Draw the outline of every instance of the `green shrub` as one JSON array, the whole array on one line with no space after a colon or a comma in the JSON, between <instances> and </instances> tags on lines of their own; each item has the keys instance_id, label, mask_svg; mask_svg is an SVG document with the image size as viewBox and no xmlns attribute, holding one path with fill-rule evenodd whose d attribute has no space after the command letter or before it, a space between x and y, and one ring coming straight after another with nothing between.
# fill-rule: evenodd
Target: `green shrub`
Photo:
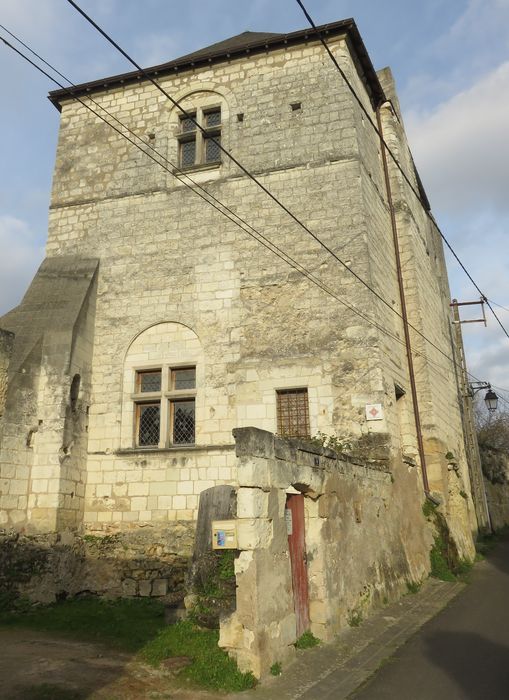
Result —
<instances>
[{"instance_id":1,"label":"green shrub","mask_svg":"<svg viewBox=\"0 0 509 700\"><path fill-rule=\"evenodd\" d=\"M414 594L418 593L422 585L422 583L413 581L407 581L406 584L407 589L408 593L413 594Z\"/></svg>"},{"instance_id":2,"label":"green shrub","mask_svg":"<svg viewBox=\"0 0 509 700\"><path fill-rule=\"evenodd\" d=\"M445 581L454 581L457 579L451 570L445 552L446 545L440 535L436 535L435 537L433 546L430 551L430 560L431 568L430 575L435 578Z\"/></svg>"},{"instance_id":3,"label":"green shrub","mask_svg":"<svg viewBox=\"0 0 509 700\"><path fill-rule=\"evenodd\" d=\"M315 637L312 632L308 630L302 634L296 642L294 646L298 649L304 649L311 648L320 644L320 640Z\"/></svg>"},{"instance_id":4,"label":"green shrub","mask_svg":"<svg viewBox=\"0 0 509 700\"><path fill-rule=\"evenodd\" d=\"M360 610L351 610L348 616L348 620L347 620L350 627L357 627L361 624L363 619L362 614Z\"/></svg>"},{"instance_id":5,"label":"green shrub","mask_svg":"<svg viewBox=\"0 0 509 700\"><path fill-rule=\"evenodd\" d=\"M422 510L423 514L426 518L430 518L434 516L436 511L436 505L431 502L427 497L422 506Z\"/></svg>"}]
</instances>

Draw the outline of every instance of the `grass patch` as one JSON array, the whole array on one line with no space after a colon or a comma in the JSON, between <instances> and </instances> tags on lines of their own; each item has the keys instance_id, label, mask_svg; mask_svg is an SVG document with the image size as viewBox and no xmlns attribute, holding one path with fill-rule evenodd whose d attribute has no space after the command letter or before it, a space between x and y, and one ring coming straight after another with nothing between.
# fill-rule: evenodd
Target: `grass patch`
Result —
<instances>
[{"instance_id":1,"label":"grass patch","mask_svg":"<svg viewBox=\"0 0 509 700\"><path fill-rule=\"evenodd\" d=\"M430 551L430 560L431 568L430 575L435 578L445 581L456 581L456 577L449 567L448 559L444 550L445 545L442 538L438 535L435 537L433 546Z\"/></svg>"},{"instance_id":2,"label":"grass patch","mask_svg":"<svg viewBox=\"0 0 509 700\"><path fill-rule=\"evenodd\" d=\"M470 573L473 566L473 562L469 562L465 560L458 560L452 565L448 559L445 550L446 545L441 537L438 534L435 538L434 544L430 552L431 576L440 580L453 582L459 580L468 583L470 579Z\"/></svg>"},{"instance_id":3,"label":"grass patch","mask_svg":"<svg viewBox=\"0 0 509 700\"><path fill-rule=\"evenodd\" d=\"M418 593L421 588L422 584L423 583L412 581L407 581L406 584L407 590L409 594L414 594Z\"/></svg>"},{"instance_id":4,"label":"grass patch","mask_svg":"<svg viewBox=\"0 0 509 700\"><path fill-rule=\"evenodd\" d=\"M432 518L435 514L437 506L431 502L427 497L422 506L422 510L424 517L428 518Z\"/></svg>"},{"instance_id":5,"label":"grass patch","mask_svg":"<svg viewBox=\"0 0 509 700\"><path fill-rule=\"evenodd\" d=\"M320 644L320 640L315 637L312 632L308 630L301 635L297 640L294 645L298 649L306 649L314 647Z\"/></svg>"},{"instance_id":6,"label":"grass patch","mask_svg":"<svg viewBox=\"0 0 509 700\"><path fill-rule=\"evenodd\" d=\"M23 610L0 611L0 625L26 627L33 629L57 634L76 639L107 644L124 651L137 651L158 634L165 626L163 605L157 601L137 599L135 600L121 599L110 601L91 597L66 601L47 606L26 606Z\"/></svg>"},{"instance_id":7,"label":"grass patch","mask_svg":"<svg viewBox=\"0 0 509 700\"><path fill-rule=\"evenodd\" d=\"M164 659L174 656L186 656L192 659L192 663L178 674L179 679L189 680L197 685L215 690L232 691L239 691L254 687L256 681L252 673L240 673L234 660L218 647L219 631L211 629L201 629L197 627L190 621L182 621L163 630L157 637L146 644L141 653L142 658L151 665L158 666Z\"/></svg>"},{"instance_id":8,"label":"grass patch","mask_svg":"<svg viewBox=\"0 0 509 700\"><path fill-rule=\"evenodd\" d=\"M65 601L47 606L26 606L21 609L0 612L0 625L23 627L85 641L104 644L123 651L139 653L140 658L156 667L162 661L173 656L187 656L191 661L190 665L180 671L178 677L205 688L227 691L239 691L253 687L256 681L252 673L244 674L239 671L234 660L218 647L219 630L201 629L188 620L169 626L165 623L163 604L149 599L121 599L110 601L90 597ZM34 689L30 696L31 700L74 700L73 692L62 687L41 685Z\"/></svg>"},{"instance_id":9,"label":"grass patch","mask_svg":"<svg viewBox=\"0 0 509 700\"><path fill-rule=\"evenodd\" d=\"M359 627L361 624L363 619L362 614L359 610L351 610L348 616L348 617L347 621L350 627Z\"/></svg>"},{"instance_id":10,"label":"grass patch","mask_svg":"<svg viewBox=\"0 0 509 700\"><path fill-rule=\"evenodd\" d=\"M276 676L277 676L281 675L282 671L282 666L280 662L276 662L271 666L270 671L271 675Z\"/></svg>"}]
</instances>

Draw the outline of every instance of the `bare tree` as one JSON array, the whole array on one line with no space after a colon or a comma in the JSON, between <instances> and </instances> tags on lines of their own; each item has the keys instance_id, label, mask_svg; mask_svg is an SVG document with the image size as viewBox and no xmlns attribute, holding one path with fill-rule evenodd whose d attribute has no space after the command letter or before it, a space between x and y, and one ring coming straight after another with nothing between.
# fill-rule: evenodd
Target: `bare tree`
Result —
<instances>
[{"instance_id":1,"label":"bare tree","mask_svg":"<svg viewBox=\"0 0 509 700\"><path fill-rule=\"evenodd\" d=\"M482 400L477 400L474 407L475 413L477 436L480 452L483 472L487 479L493 483L506 483L509 479L509 410L500 408L495 412L491 413L486 410Z\"/></svg>"}]
</instances>

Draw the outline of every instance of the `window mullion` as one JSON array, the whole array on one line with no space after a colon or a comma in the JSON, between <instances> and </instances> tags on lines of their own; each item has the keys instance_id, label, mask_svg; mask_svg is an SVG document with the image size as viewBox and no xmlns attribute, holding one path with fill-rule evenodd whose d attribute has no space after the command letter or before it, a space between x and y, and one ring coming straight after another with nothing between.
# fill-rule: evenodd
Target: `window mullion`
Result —
<instances>
[{"instance_id":1,"label":"window mullion","mask_svg":"<svg viewBox=\"0 0 509 700\"><path fill-rule=\"evenodd\" d=\"M168 401L166 397L169 387L169 379L170 371L168 365L162 364L161 389L161 405L160 410L161 416L160 433L159 448L163 448L167 447L169 442L168 429L169 425L168 408Z\"/></svg>"}]
</instances>

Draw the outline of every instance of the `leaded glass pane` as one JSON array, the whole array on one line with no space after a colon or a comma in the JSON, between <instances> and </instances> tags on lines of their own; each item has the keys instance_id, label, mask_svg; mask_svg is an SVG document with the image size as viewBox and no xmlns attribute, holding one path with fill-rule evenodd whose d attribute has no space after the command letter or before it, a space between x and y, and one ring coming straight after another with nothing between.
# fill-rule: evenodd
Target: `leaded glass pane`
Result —
<instances>
[{"instance_id":1,"label":"leaded glass pane","mask_svg":"<svg viewBox=\"0 0 509 700\"><path fill-rule=\"evenodd\" d=\"M196 130L196 125L191 118L183 117L182 117L180 121L181 128L181 132L185 133L187 132L191 132ZM196 115L192 115L193 117Z\"/></svg>"},{"instance_id":2,"label":"leaded glass pane","mask_svg":"<svg viewBox=\"0 0 509 700\"><path fill-rule=\"evenodd\" d=\"M143 404L138 406L138 442L139 446L155 446L159 444L160 426L160 404Z\"/></svg>"},{"instance_id":3,"label":"leaded glass pane","mask_svg":"<svg viewBox=\"0 0 509 700\"><path fill-rule=\"evenodd\" d=\"M221 151L218 144L220 144L220 135L214 137L214 141L212 138L207 138L205 141L205 147L206 149L205 154L205 158L206 162L215 162L220 160L221 155Z\"/></svg>"},{"instance_id":4,"label":"leaded glass pane","mask_svg":"<svg viewBox=\"0 0 509 700\"><path fill-rule=\"evenodd\" d=\"M309 417L308 394L307 389L292 389L292 390L277 391L277 405L278 433L283 436L292 437L309 437L310 432Z\"/></svg>"},{"instance_id":5,"label":"leaded glass pane","mask_svg":"<svg viewBox=\"0 0 509 700\"><path fill-rule=\"evenodd\" d=\"M184 401L176 401L172 402L173 430L173 444L194 444L195 440L195 400L186 400Z\"/></svg>"},{"instance_id":6,"label":"leaded glass pane","mask_svg":"<svg viewBox=\"0 0 509 700\"><path fill-rule=\"evenodd\" d=\"M175 390L179 390L194 389L196 385L195 378L196 372L195 368L186 368L184 369L176 369L172 370L172 388Z\"/></svg>"},{"instance_id":7,"label":"leaded glass pane","mask_svg":"<svg viewBox=\"0 0 509 700\"><path fill-rule=\"evenodd\" d=\"M196 144L195 140L181 142L181 166L190 166L195 164L196 150Z\"/></svg>"},{"instance_id":8,"label":"leaded glass pane","mask_svg":"<svg viewBox=\"0 0 509 700\"><path fill-rule=\"evenodd\" d=\"M161 390L161 370L155 371L138 372L138 392L156 392Z\"/></svg>"},{"instance_id":9,"label":"leaded glass pane","mask_svg":"<svg viewBox=\"0 0 509 700\"><path fill-rule=\"evenodd\" d=\"M210 127L217 126L221 124L221 113L219 109L214 111L208 112L204 115L205 117L205 126Z\"/></svg>"}]
</instances>

